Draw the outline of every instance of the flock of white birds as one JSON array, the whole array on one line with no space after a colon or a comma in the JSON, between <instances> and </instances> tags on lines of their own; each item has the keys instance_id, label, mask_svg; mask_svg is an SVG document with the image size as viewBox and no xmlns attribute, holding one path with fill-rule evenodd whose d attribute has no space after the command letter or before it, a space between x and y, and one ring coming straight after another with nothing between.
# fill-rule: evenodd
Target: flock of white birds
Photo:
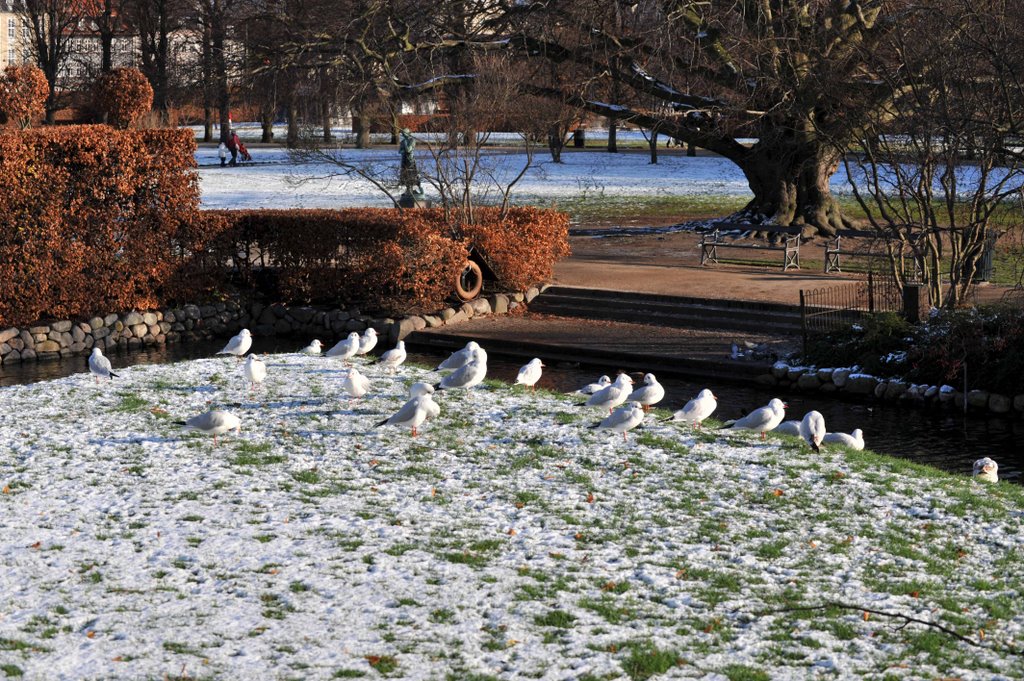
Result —
<instances>
[{"instance_id":1,"label":"flock of white birds","mask_svg":"<svg viewBox=\"0 0 1024 681\"><path fill-rule=\"evenodd\" d=\"M442 362L435 370L448 373L435 385L419 382L410 387L409 399L397 412L375 425L409 428L414 437L426 420L439 416L441 408L432 400L436 390L469 389L483 382L487 373L487 353L477 342L471 341ZM621 373L613 380L606 375L572 393L588 397L585 406L608 410L608 416L590 428L621 434L625 442L627 432L642 424L650 408L664 400L666 392L653 373L644 374L642 386L636 387L629 374ZM775 397L767 404L736 420L726 421L722 429L758 431L763 441L769 431L801 437L816 453L824 445L837 445L856 450L864 450L864 436L860 428L850 433L828 433L823 415L815 410L810 411L799 421L785 419L787 404ZM377 332L371 326L361 335L354 331L324 353L320 340L314 340L299 352L341 359L346 363L354 357L369 354L378 344ZM217 437L233 430L240 434L241 422L237 416L221 409L215 409L177 423L188 429ZM697 429L717 409L718 399L710 389L705 388L667 420L687 423ZM364 397L370 390L370 381L354 367L349 367L341 387L352 398ZM545 366L540 358L534 358L520 369L513 385L521 385L535 390ZM246 358L242 372L252 391L267 377L267 365L254 354ZM243 329L218 353L243 358L253 345L249 329ZM94 379L118 377L99 348L93 348L88 364ZM398 341L397 345L380 356L377 362L394 374L407 357L404 341ZM983 481L998 482L998 463L986 457L974 462L973 475Z\"/></svg>"}]
</instances>

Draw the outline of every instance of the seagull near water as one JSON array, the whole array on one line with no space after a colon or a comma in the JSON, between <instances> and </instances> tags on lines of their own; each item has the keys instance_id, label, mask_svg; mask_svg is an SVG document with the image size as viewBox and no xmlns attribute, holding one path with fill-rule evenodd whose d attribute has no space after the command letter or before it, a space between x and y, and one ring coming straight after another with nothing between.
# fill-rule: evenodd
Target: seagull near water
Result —
<instances>
[{"instance_id":1,"label":"seagull near water","mask_svg":"<svg viewBox=\"0 0 1024 681\"><path fill-rule=\"evenodd\" d=\"M439 415L441 409L433 400L434 387L425 383L415 383L410 390L411 398L394 415L377 423L374 427L389 426L411 427L411 436L415 437L419 434L417 428L429 418L433 418Z\"/></svg>"},{"instance_id":2,"label":"seagull near water","mask_svg":"<svg viewBox=\"0 0 1024 681\"><path fill-rule=\"evenodd\" d=\"M820 446L826 434L825 422L821 413L814 409L806 414L799 426L800 435L811 447L816 452L820 452Z\"/></svg>"},{"instance_id":3,"label":"seagull near water","mask_svg":"<svg viewBox=\"0 0 1024 681\"><path fill-rule=\"evenodd\" d=\"M822 444L836 444L844 446L857 451L863 450L865 446L862 429L855 429L850 434L838 432L834 433L827 433L822 440Z\"/></svg>"},{"instance_id":4,"label":"seagull near water","mask_svg":"<svg viewBox=\"0 0 1024 681\"><path fill-rule=\"evenodd\" d=\"M801 421L791 420L786 420L779 425L771 432L799 437L801 436L800 429Z\"/></svg>"},{"instance_id":5,"label":"seagull near water","mask_svg":"<svg viewBox=\"0 0 1024 681\"><path fill-rule=\"evenodd\" d=\"M640 403L636 401L631 401L617 409L599 423L589 427L599 430L610 430L614 433L621 433L625 442L627 438L625 433L641 424L645 418L645 414Z\"/></svg>"},{"instance_id":6,"label":"seagull near water","mask_svg":"<svg viewBox=\"0 0 1024 681\"><path fill-rule=\"evenodd\" d=\"M472 351L472 359L467 363L445 377L432 387L439 390L462 388L467 389L473 387L483 382L487 372L487 366L485 356L481 358L482 349L478 348Z\"/></svg>"},{"instance_id":7,"label":"seagull near water","mask_svg":"<svg viewBox=\"0 0 1024 681\"><path fill-rule=\"evenodd\" d=\"M456 370L464 366L472 360L475 356L486 363L487 359L487 353L474 341L470 341L461 349L454 352L446 359L439 364L435 369L439 371L448 370Z\"/></svg>"},{"instance_id":8,"label":"seagull near water","mask_svg":"<svg viewBox=\"0 0 1024 681\"><path fill-rule=\"evenodd\" d=\"M232 413L221 410L211 410L211 411L192 417L185 421L175 421L177 425L183 426L186 430L197 431L213 436L215 445L217 445L217 437L231 430L236 430L236 435L240 434L240 419Z\"/></svg>"},{"instance_id":9,"label":"seagull near water","mask_svg":"<svg viewBox=\"0 0 1024 681\"><path fill-rule=\"evenodd\" d=\"M636 389L627 397L627 401L634 401L639 403L645 413L655 404L661 401L665 395L665 389L657 380L654 374L648 372L644 377L642 386Z\"/></svg>"},{"instance_id":10,"label":"seagull near water","mask_svg":"<svg viewBox=\"0 0 1024 681\"><path fill-rule=\"evenodd\" d=\"M631 388L633 381L627 374L623 373L617 376L615 380L609 385L596 392L586 401L585 406L603 408L607 408L611 415L613 408L625 402L632 391Z\"/></svg>"},{"instance_id":11,"label":"seagull near water","mask_svg":"<svg viewBox=\"0 0 1024 681\"><path fill-rule=\"evenodd\" d=\"M669 420L674 421L681 421L692 425L696 428L700 428L701 422L707 418L714 412L717 407L717 398L710 389L705 388L700 391L696 397L687 402L682 409L676 411Z\"/></svg>"},{"instance_id":12,"label":"seagull near water","mask_svg":"<svg viewBox=\"0 0 1024 681\"><path fill-rule=\"evenodd\" d=\"M215 354L228 354L240 358L248 352L252 345L253 340L250 331L244 327L240 332L229 340L223 349Z\"/></svg>"},{"instance_id":13,"label":"seagull near water","mask_svg":"<svg viewBox=\"0 0 1024 681\"><path fill-rule=\"evenodd\" d=\"M404 341L398 340L396 347L383 353L377 363L389 369L390 373L394 373L397 369L407 358L407 352L405 346Z\"/></svg>"},{"instance_id":14,"label":"seagull near water","mask_svg":"<svg viewBox=\"0 0 1024 681\"><path fill-rule=\"evenodd\" d=\"M773 430L783 421L787 405L778 398L773 398L767 406L756 409L746 416L729 424L722 425L723 429L745 430L760 431L762 440L766 439L766 432Z\"/></svg>"},{"instance_id":15,"label":"seagull near water","mask_svg":"<svg viewBox=\"0 0 1024 681\"><path fill-rule=\"evenodd\" d=\"M300 351L302 354L313 355L321 355L322 346L320 341L315 339L307 346Z\"/></svg>"},{"instance_id":16,"label":"seagull near water","mask_svg":"<svg viewBox=\"0 0 1024 681\"><path fill-rule=\"evenodd\" d=\"M539 358L534 358L520 369L513 385L522 385L529 387L535 391L536 385L542 374L542 370L545 366Z\"/></svg>"},{"instance_id":17,"label":"seagull near water","mask_svg":"<svg viewBox=\"0 0 1024 681\"><path fill-rule=\"evenodd\" d=\"M370 386L370 382L368 378L360 373L357 368L350 368L347 373L345 378L342 383L343 390L349 395L354 398L362 398L369 390Z\"/></svg>"},{"instance_id":18,"label":"seagull near water","mask_svg":"<svg viewBox=\"0 0 1024 681\"><path fill-rule=\"evenodd\" d=\"M243 367L243 374L246 380L250 385L250 390L254 390L256 386L262 383L267 374L267 365L254 354L248 356Z\"/></svg>"},{"instance_id":19,"label":"seagull near water","mask_svg":"<svg viewBox=\"0 0 1024 681\"><path fill-rule=\"evenodd\" d=\"M344 360L348 360L358 352L360 341L360 335L353 331L346 338L341 340L326 352L326 357L339 357Z\"/></svg>"},{"instance_id":20,"label":"seagull near water","mask_svg":"<svg viewBox=\"0 0 1024 681\"><path fill-rule=\"evenodd\" d=\"M118 376L112 369L109 359L104 356L99 347L93 347L92 351L88 360L88 366L90 371L94 376L94 381L98 383L100 378L107 378L111 380Z\"/></svg>"},{"instance_id":21,"label":"seagull near water","mask_svg":"<svg viewBox=\"0 0 1024 681\"><path fill-rule=\"evenodd\" d=\"M998 464L992 459L988 457L984 457L975 461L973 465L973 476L981 481L994 483L998 481Z\"/></svg>"},{"instance_id":22,"label":"seagull near water","mask_svg":"<svg viewBox=\"0 0 1024 681\"><path fill-rule=\"evenodd\" d=\"M591 395L609 385L612 383L611 379L606 375L602 375L596 382L587 384L579 389L567 394Z\"/></svg>"},{"instance_id":23,"label":"seagull near water","mask_svg":"<svg viewBox=\"0 0 1024 681\"><path fill-rule=\"evenodd\" d=\"M360 339L357 355L363 355L367 354L377 345L378 339L376 330L372 327L368 327Z\"/></svg>"}]
</instances>

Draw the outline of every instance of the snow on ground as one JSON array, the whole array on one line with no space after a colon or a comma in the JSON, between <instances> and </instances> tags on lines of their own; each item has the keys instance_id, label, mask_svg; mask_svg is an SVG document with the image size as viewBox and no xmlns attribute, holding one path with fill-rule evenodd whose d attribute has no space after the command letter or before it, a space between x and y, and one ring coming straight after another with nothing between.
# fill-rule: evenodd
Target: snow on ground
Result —
<instances>
[{"instance_id":1,"label":"snow on ground","mask_svg":"<svg viewBox=\"0 0 1024 681\"><path fill-rule=\"evenodd\" d=\"M393 378L371 365L372 396L351 403L339 392L344 370L335 359L274 354L263 391L249 395L235 358L125 368L120 379L96 384L88 374L1 390L0 547L0 671L30 679L138 678L311 679L387 675L413 679L642 679L664 671L662 678L1022 678L1024 638L1024 492L1011 484L986 485L874 455L833 450L814 455L795 439L691 430L650 417L627 441L585 428L601 416L561 395L531 394L491 381L469 393L439 394L442 413L413 439L407 431L371 427L402 404L408 383L438 375L406 366ZM181 431L173 422L213 406L224 405L242 417L243 431L220 441ZM971 646L931 627L864 613L865 608L941 624L979 644Z\"/></svg>"}]
</instances>

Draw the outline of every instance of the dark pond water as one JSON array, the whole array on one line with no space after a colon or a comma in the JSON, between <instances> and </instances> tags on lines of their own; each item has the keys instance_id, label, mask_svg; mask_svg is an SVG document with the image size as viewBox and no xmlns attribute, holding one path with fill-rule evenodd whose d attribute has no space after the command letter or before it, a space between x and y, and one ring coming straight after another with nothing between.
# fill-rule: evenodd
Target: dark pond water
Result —
<instances>
[{"instance_id":1,"label":"dark pond water","mask_svg":"<svg viewBox=\"0 0 1024 681\"><path fill-rule=\"evenodd\" d=\"M849 432L858 427L864 431L867 446L872 450L969 475L973 460L988 455L999 463L1001 478L1024 483L1024 420L963 415L944 409L924 410L887 404L858 404L815 395L788 393L737 383L704 384L676 378L663 378L668 396L662 405L677 409L704 387L711 387L720 400L716 418L735 418L777 396L788 402L787 418L798 419L812 408L822 413L830 431ZM145 363L163 363L210 356L223 346L223 340L170 345L163 348L152 347L108 355L114 367ZM0 386L22 384L57 378L87 370L85 357L74 357L63 360L3 366L0 370ZM546 368L541 386L570 392L604 374L614 375L615 367L598 365L558 366ZM512 382L523 361L503 359L492 354L489 360L489 377ZM292 339L256 338L252 349L259 353L292 352L306 344ZM411 354L410 359L428 364L438 361L436 356Z\"/></svg>"}]
</instances>

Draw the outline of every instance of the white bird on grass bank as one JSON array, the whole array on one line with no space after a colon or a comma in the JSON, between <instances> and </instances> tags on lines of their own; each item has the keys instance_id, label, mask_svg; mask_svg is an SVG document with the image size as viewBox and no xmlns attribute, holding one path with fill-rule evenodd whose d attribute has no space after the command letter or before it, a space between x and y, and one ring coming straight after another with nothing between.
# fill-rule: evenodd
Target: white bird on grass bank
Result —
<instances>
[{"instance_id":1,"label":"white bird on grass bank","mask_svg":"<svg viewBox=\"0 0 1024 681\"><path fill-rule=\"evenodd\" d=\"M665 389L657 380L654 374L648 372L644 377L642 386L636 389L627 397L627 401L634 401L639 403L645 413L654 405L664 399L665 393Z\"/></svg>"},{"instance_id":2,"label":"white bird on grass bank","mask_svg":"<svg viewBox=\"0 0 1024 681\"><path fill-rule=\"evenodd\" d=\"M487 359L486 352L474 341L470 341L461 349L454 352L442 362L438 366L435 370L439 371L448 370L456 370L464 366L476 356L486 363Z\"/></svg>"},{"instance_id":3,"label":"white bird on grass bank","mask_svg":"<svg viewBox=\"0 0 1024 681\"><path fill-rule=\"evenodd\" d=\"M255 354L248 356L243 367L243 374L246 380L250 385L250 390L254 390L257 386L262 383L267 374L266 364Z\"/></svg>"},{"instance_id":4,"label":"white bird on grass bank","mask_svg":"<svg viewBox=\"0 0 1024 681\"><path fill-rule=\"evenodd\" d=\"M337 357L347 361L357 353L360 345L360 335L353 331L345 338L341 340L326 352L326 357Z\"/></svg>"},{"instance_id":5,"label":"white bird on grass bank","mask_svg":"<svg viewBox=\"0 0 1024 681\"><path fill-rule=\"evenodd\" d=\"M367 354L377 345L378 339L376 330L372 327L368 327L360 339L359 348L357 352L358 355L363 355Z\"/></svg>"},{"instance_id":6,"label":"white bird on grass bank","mask_svg":"<svg viewBox=\"0 0 1024 681\"><path fill-rule=\"evenodd\" d=\"M799 437L801 436L800 429L801 422L794 420L788 420L783 422L771 432Z\"/></svg>"},{"instance_id":7,"label":"white bird on grass bank","mask_svg":"<svg viewBox=\"0 0 1024 681\"><path fill-rule=\"evenodd\" d=\"M606 387L612 383L611 379L606 375L602 375L596 382L587 384L579 389L567 394L590 395Z\"/></svg>"},{"instance_id":8,"label":"white bird on grass bank","mask_svg":"<svg viewBox=\"0 0 1024 681\"><path fill-rule=\"evenodd\" d=\"M215 354L226 354L233 355L240 358L248 352L252 345L253 340L250 331L244 327L240 332L229 340L223 349Z\"/></svg>"},{"instance_id":9,"label":"white bird on grass bank","mask_svg":"<svg viewBox=\"0 0 1024 681\"><path fill-rule=\"evenodd\" d=\"M746 416L734 422L725 424L722 428L738 430L750 430L760 432L762 441L766 439L766 433L775 429L785 419L785 410L787 406L783 401L774 397L767 406L756 409Z\"/></svg>"},{"instance_id":10,"label":"white bird on grass bank","mask_svg":"<svg viewBox=\"0 0 1024 681\"><path fill-rule=\"evenodd\" d=\"M432 397L433 389L431 385L415 383L413 388L418 393L410 399L392 416L377 423L374 427L388 426L411 427L411 436L415 437L419 434L417 428L429 418L436 417L440 412L439 406L434 403Z\"/></svg>"},{"instance_id":11,"label":"white bird on grass bank","mask_svg":"<svg viewBox=\"0 0 1024 681\"><path fill-rule=\"evenodd\" d=\"M529 387L535 391L536 385L542 374L542 370L545 366L539 358L534 358L520 369L513 385L522 385Z\"/></svg>"},{"instance_id":12,"label":"white bird on grass bank","mask_svg":"<svg viewBox=\"0 0 1024 681\"><path fill-rule=\"evenodd\" d=\"M822 414L815 410L806 413L800 425L800 435L811 447L816 452L820 452L820 445L827 432L824 419Z\"/></svg>"},{"instance_id":13,"label":"white bird on grass bank","mask_svg":"<svg viewBox=\"0 0 1024 681\"><path fill-rule=\"evenodd\" d=\"M398 340L396 347L383 353L377 363L388 369L390 373L394 373L401 364L406 360L407 356L404 341Z\"/></svg>"},{"instance_id":14,"label":"white bird on grass bank","mask_svg":"<svg viewBox=\"0 0 1024 681\"><path fill-rule=\"evenodd\" d=\"M981 481L994 483L998 481L998 465L992 458L986 457L973 462L973 476Z\"/></svg>"},{"instance_id":15,"label":"white bird on grass bank","mask_svg":"<svg viewBox=\"0 0 1024 681\"><path fill-rule=\"evenodd\" d=\"M486 376L487 370L487 365L485 360L480 359L480 349L473 351L473 359L444 378L432 387L439 390L452 389L468 389L482 383Z\"/></svg>"},{"instance_id":16,"label":"white bird on grass bank","mask_svg":"<svg viewBox=\"0 0 1024 681\"><path fill-rule=\"evenodd\" d=\"M862 429L855 429L850 434L838 432L834 433L827 433L821 442L824 444L837 444L858 451L862 451L865 446Z\"/></svg>"},{"instance_id":17,"label":"white bird on grass bank","mask_svg":"<svg viewBox=\"0 0 1024 681\"><path fill-rule=\"evenodd\" d=\"M632 401L620 407L599 423L589 427L599 430L610 430L614 433L621 433L625 442L627 438L625 433L644 422L645 414L640 403L635 401Z\"/></svg>"},{"instance_id":18,"label":"white bird on grass bank","mask_svg":"<svg viewBox=\"0 0 1024 681\"><path fill-rule=\"evenodd\" d=\"M675 421L681 421L692 425L696 428L700 428L701 422L710 416L717 409L717 398L710 389L702 389L695 398L686 403L683 408L674 412L670 420Z\"/></svg>"},{"instance_id":19,"label":"white bird on grass bank","mask_svg":"<svg viewBox=\"0 0 1024 681\"><path fill-rule=\"evenodd\" d=\"M627 374L623 373L617 376L615 380L609 385L596 392L586 401L585 406L602 408L607 408L610 415L614 408L626 401L632 390L633 381Z\"/></svg>"},{"instance_id":20,"label":"white bird on grass bank","mask_svg":"<svg viewBox=\"0 0 1024 681\"><path fill-rule=\"evenodd\" d=\"M213 436L215 445L217 445L217 437L231 430L236 430L236 435L240 434L240 419L231 413L221 410L211 410L211 411L192 417L185 421L175 421L177 425L184 426L185 430L196 431Z\"/></svg>"},{"instance_id":21,"label":"white bird on grass bank","mask_svg":"<svg viewBox=\"0 0 1024 681\"><path fill-rule=\"evenodd\" d=\"M342 383L342 387L345 392L353 398L361 398L369 392L370 386L370 382L368 378L360 373L356 368L350 368L347 373L345 378Z\"/></svg>"},{"instance_id":22,"label":"white bird on grass bank","mask_svg":"<svg viewBox=\"0 0 1024 681\"><path fill-rule=\"evenodd\" d=\"M119 375L113 372L109 359L104 356L99 347L93 347L92 351L88 360L88 366L90 371L94 376L94 381L98 383L100 378L107 378L111 380Z\"/></svg>"},{"instance_id":23,"label":"white bird on grass bank","mask_svg":"<svg viewBox=\"0 0 1024 681\"><path fill-rule=\"evenodd\" d=\"M322 348L321 341L314 339L309 345L304 348L300 351L303 354L312 355L316 356L321 354Z\"/></svg>"}]
</instances>

